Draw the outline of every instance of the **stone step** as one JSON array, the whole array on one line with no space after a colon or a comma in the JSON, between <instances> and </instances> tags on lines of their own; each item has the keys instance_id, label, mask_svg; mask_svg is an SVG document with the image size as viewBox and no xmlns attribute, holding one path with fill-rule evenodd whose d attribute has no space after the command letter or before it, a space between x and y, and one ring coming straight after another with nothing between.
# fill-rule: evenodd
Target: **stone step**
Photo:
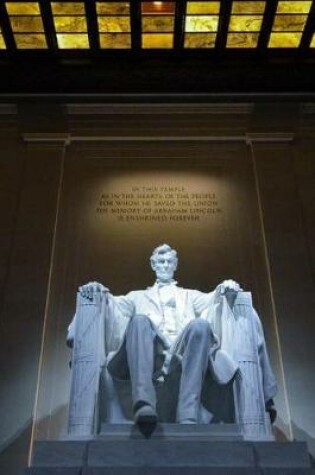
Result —
<instances>
[{"instance_id":1,"label":"stone step","mask_svg":"<svg viewBox=\"0 0 315 475\"><path fill-rule=\"evenodd\" d=\"M103 425L100 435L94 438L83 438L74 440L44 441L35 443L32 465L27 471L27 475L197 475L315 475L311 466L306 444L302 442L255 442L242 440L238 425L192 425L160 424L152 430L152 426L139 428L131 424L125 425Z\"/></svg>"},{"instance_id":2,"label":"stone step","mask_svg":"<svg viewBox=\"0 0 315 475\"><path fill-rule=\"evenodd\" d=\"M33 467L26 470L25 475L315 475L315 469L309 468L282 468L272 469L250 468L220 468L198 467L198 469L189 467L139 467L97 467L72 468L52 467Z\"/></svg>"},{"instance_id":3,"label":"stone step","mask_svg":"<svg viewBox=\"0 0 315 475\"><path fill-rule=\"evenodd\" d=\"M33 458L33 468L67 468L88 467L98 469L110 467L122 469L131 467L144 469L146 467L162 469L171 467L202 468L229 468L290 469L307 469L311 467L306 445L302 442L279 443L275 442L250 442L212 441L185 439L178 440L152 439L137 438L126 440L119 439L113 440L103 440L100 438L86 441L45 441L36 443Z\"/></svg>"},{"instance_id":4,"label":"stone step","mask_svg":"<svg viewBox=\"0 0 315 475\"><path fill-rule=\"evenodd\" d=\"M140 430L138 426L133 424L106 424L102 425L98 438L102 440L119 439L129 440L132 439L144 439L149 438L152 440L159 439L170 440L180 440L217 441L240 441L244 439L238 424L204 424L200 425L190 424L176 424L164 423L157 425L152 431L152 426L144 427Z\"/></svg>"}]
</instances>

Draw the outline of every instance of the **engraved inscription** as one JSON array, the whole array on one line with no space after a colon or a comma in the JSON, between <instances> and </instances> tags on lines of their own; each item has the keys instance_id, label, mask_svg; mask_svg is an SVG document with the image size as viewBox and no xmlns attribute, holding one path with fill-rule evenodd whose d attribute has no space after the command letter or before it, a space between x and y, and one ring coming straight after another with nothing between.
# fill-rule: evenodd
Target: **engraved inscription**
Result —
<instances>
[{"instance_id":1,"label":"engraved inscription","mask_svg":"<svg viewBox=\"0 0 315 475\"><path fill-rule=\"evenodd\" d=\"M97 215L111 215L121 222L188 222L199 221L223 213L216 193L212 192L193 192L184 186L174 186L167 185L163 186L131 186L129 190L122 192L103 192L100 196L96 208Z\"/></svg>"}]
</instances>

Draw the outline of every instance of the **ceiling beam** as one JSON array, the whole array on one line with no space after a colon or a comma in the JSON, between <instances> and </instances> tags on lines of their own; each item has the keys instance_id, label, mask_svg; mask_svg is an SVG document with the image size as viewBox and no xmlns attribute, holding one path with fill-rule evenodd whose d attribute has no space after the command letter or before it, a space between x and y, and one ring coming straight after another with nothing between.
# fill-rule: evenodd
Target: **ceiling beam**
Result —
<instances>
[{"instance_id":1,"label":"ceiling beam","mask_svg":"<svg viewBox=\"0 0 315 475\"><path fill-rule=\"evenodd\" d=\"M44 27L48 49L55 52L58 51L58 46L55 28L50 1L46 0L40 0L39 4Z\"/></svg>"},{"instance_id":2,"label":"ceiling beam","mask_svg":"<svg viewBox=\"0 0 315 475\"><path fill-rule=\"evenodd\" d=\"M260 52L267 50L274 19L277 8L278 0L266 0L266 6L264 15L262 23L257 47Z\"/></svg>"},{"instance_id":3,"label":"ceiling beam","mask_svg":"<svg viewBox=\"0 0 315 475\"><path fill-rule=\"evenodd\" d=\"M131 42L132 50L137 51L141 50L141 34L142 30L141 15L141 0L130 0L130 10L131 32Z\"/></svg>"},{"instance_id":4,"label":"ceiling beam","mask_svg":"<svg viewBox=\"0 0 315 475\"><path fill-rule=\"evenodd\" d=\"M2 31L3 36L7 47L8 52L15 52L16 50L16 45L9 17L4 3L0 1L0 23Z\"/></svg>"},{"instance_id":5,"label":"ceiling beam","mask_svg":"<svg viewBox=\"0 0 315 475\"><path fill-rule=\"evenodd\" d=\"M216 50L221 53L225 50L227 41L228 30L230 18L232 7L233 0L224 0L220 2L220 12L219 19L217 36L216 41Z\"/></svg>"},{"instance_id":6,"label":"ceiling beam","mask_svg":"<svg viewBox=\"0 0 315 475\"><path fill-rule=\"evenodd\" d=\"M182 50L184 46L185 24L186 4L186 0L177 0L176 5L175 14L174 37L174 46L175 50Z\"/></svg>"},{"instance_id":7,"label":"ceiling beam","mask_svg":"<svg viewBox=\"0 0 315 475\"><path fill-rule=\"evenodd\" d=\"M302 36L300 47L301 52L304 52L308 50L310 46L311 41L315 32L315 2L313 1L307 20Z\"/></svg>"},{"instance_id":8,"label":"ceiling beam","mask_svg":"<svg viewBox=\"0 0 315 475\"><path fill-rule=\"evenodd\" d=\"M84 4L85 4L86 17L87 21L87 25L90 48L93 52L99 50L100 46L99 36L98 31L98 23L95 0L85 0Z\"/></svg>"}]
</instances>

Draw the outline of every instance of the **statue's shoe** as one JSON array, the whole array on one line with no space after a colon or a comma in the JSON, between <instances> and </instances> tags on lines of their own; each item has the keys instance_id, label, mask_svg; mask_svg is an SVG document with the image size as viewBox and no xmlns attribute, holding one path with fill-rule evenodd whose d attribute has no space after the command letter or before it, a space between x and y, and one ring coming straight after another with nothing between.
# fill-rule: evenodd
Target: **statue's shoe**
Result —
<instances>
[{"instance_id":1,"label":"statue's shoe","mask_svg":"<svg viewBox=\"0 0 315 475\"><path fill-rule=\"evenodd\" d=\"M153 425L157 423L157 415L153 408L149 405L145 404L137 410L136 411L134 415L134 422L140 425L144 424Z\"/></svg>"}]
</instances>

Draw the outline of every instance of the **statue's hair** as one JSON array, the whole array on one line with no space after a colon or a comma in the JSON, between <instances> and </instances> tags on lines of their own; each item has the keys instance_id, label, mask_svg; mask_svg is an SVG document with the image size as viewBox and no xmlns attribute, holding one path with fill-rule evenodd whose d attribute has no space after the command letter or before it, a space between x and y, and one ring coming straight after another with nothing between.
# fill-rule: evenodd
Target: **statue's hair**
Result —
<instances>
[{"instance_id":1,"label":"statue's hair","mask_svg":"<svg viewBox=\"0 0 315 475\"><path fill-rule=\"evenodd\" d=\"M162 255L166 253L171 253L172 255L177 264L178 260L177 253L175 249L171 248L172 247L167 244L163 244L161 245L160 245L154 249L150 259L151 263L154 263L159 255Z\"/></svg>"}]
</instances>

